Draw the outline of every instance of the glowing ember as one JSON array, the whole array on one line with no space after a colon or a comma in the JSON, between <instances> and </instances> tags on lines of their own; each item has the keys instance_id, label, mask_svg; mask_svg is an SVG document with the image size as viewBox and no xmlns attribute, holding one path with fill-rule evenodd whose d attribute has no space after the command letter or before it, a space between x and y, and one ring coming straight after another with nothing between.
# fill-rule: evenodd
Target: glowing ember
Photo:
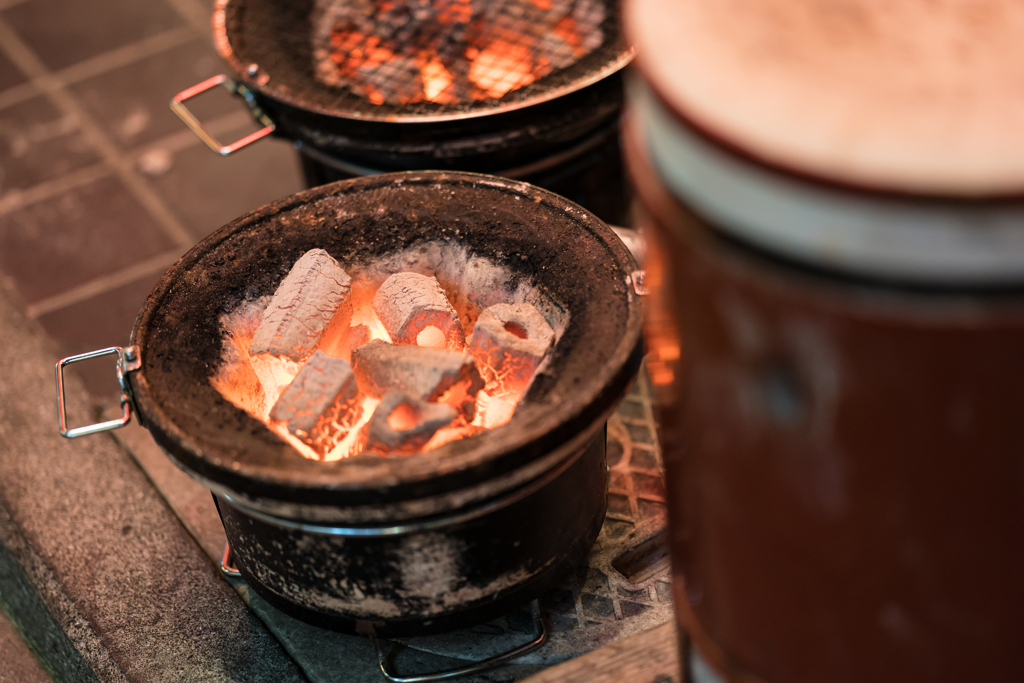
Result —
<instances>
[{"instance_id":1,"label":"glowing ember","mask_svg":"<svg viewBox=\"0 0 1024 683\"><path fill-rule=\"evenodd\" d=\"M447 340L443 332L433 325L429 325L419 332L416 338L416 343L420 346L439 349L445 348Z\"/></svg>"},{"instance_id":2,"label":"glowing ember","mask_svg":"<svg viewBox=\"0 0 1024 683\"><path fill-rule=\"evenodd\" d=\"M601 0L491 0L482 3L469 0L316 0L312 40L317 77L326 84L350 89L377 104L401 105L426 101L442 104L500 98L578 60L597 49L604 42L605 3Z\"/></svg>"},{"instance_id":3,"label":"glowing ember","mask_svg":"<svg viewBox=\"0 0 1024 683\"><path fill-rule=\"evenodd\" d=\"M530 55L530 49L528 45L513 43L502 40L497 40L478 52L471 63L468 78L489 97L500 98L510 91L532 83L536 78Z\"/></svg>"},{"instance_id":4,"label":"glowing ember","mask_svg":"<svg viewBox=\"0 0 1024 683\"><path fill-rule=\"evenodd\" d=\"M303 255L274 296L246 302L220 319L225 330L221 365L210 381L224 397L264 423L305 457L330 462L365 452L388 456L423 452L507 424L555 337L550 326L530 303L470 305L465 290L456 296L443 289L436 278L415 273L377 274L372 269L351 279L323 250L314 250L333 278L350 284L341 307L336 290L321 286L341 321L323 317L321 304L311 296L309 283L296 290L296 272L305 283L321 281L311 277L310 259ZM316 326L303 326L304 318L291 316L287 301L298 301L318 321ZM274 324L275 356L264 352L267 324ZM298 341L299 352L280 345L291 335ZM468 348L464 343L463 321L473 333ZM461 298L465 301L457 311L450 302ZM317 349L303 360L295 360L311 349ZM472 291L474 301L481 301L479 291Z\"/></svg>"}]
</instances>

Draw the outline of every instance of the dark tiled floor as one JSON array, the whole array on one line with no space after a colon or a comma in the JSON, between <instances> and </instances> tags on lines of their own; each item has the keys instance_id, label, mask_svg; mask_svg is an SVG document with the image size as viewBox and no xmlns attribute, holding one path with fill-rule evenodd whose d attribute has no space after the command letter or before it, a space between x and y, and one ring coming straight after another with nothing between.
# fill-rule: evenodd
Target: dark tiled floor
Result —
<instances>
[{"instance_id":1,"label":"dark tiled floor","mask_svg":"<svg viewBox=\"0 0 1024 683\"><path fill-rule=\"evenodd\" d=\"M0 110L0 194L13 189L26 189L42 181L57 177L98 160L99 156L89 145L82 133L75 117L61 112L44 96L39 96Z\"/></svg>"},{"instance_id":2,"label":"dark tiled floor","mask_svg":"<svg viewBox=\"0 0 1024 683\"><path fill-rule=\"evenodd\" d=\"M222 62L207 41L196 38L187 43L76 84L71 89L118 144L127 149L182 131L182 123L169 109L168 102L174 94L223 71ZM201 97L189 102L190 109L202 120L244 109L243 104L222 90L221 97Z\"/></svg>"},{"instance_id":3,"label":"dark tiled floor","mask_svg":"<svg viewBox=\"0 0 1024 683\"><path fill-rule=\"evenodd\" d=\"M286 142L267 140L225 159L205 148L168 109L168 101L179 91L223 70L203 18L210 16L211 2L199 0L0 0L0 185L0 279L12 285L27 309L68 354L126 343L135 316L153 285L171 263L202 237L239 215L303 188L295 153ZM223 138L256 129L242 103L219 89L190 103L190 107ZM99 361L77 367L97 397L106 400L117 391L109 364ZM47 68L58 86L53 92L20 71L17 65L30 63L33 57ZM25 86L35 82L38 95ZM1 39L9 30L15 39Z\"/></svg>"},{"instance_id":4,"label":"dark tiled floor","mask_svg":"<svg viewBox=\"0 0 1024 683\"><path fill-rule=\"evenodd\" d=\"M175 206L186 226L198 240L235 218L271 200L292 194L304 187L299 178L297 154L287 142L278 140L266 140L229 157L217 157L206 147L191 147L173 155L173 166L169 172L150 181L170 203Z\"/></svg>"},{"instance_id":5,"label":"dark tiled floor","mask_svg":"<svg viewBox=\"0 0 1024 683\"><path fill-rule=\"evenodd\" d=\"M25 78L4 54L0 52L0 92L7 89L25 82Z\"/></svg>"},{"instance_id":6,"label":"dark tiled floor","mask_svg":"<svg viewBox=\"0 0 1024 683\"><path fill-rule=\"evenodd\" d=\"M109 176L84 186L75 188L47 201L42 201L0 217L0 266L12 278L23 299L30 304L55 295L91 279L99 277L176 247L116 176Z\"/></svg>"},{"instance_id":7,"label":"dark tiled floor","mask_svg":"<svg viewBox=\"0 0 1024 683\"><path fill-rule=\"evenodd\" d=\"M89 298L72 306L39 316L39 321L48 334L57 341L69 353L79 353L116 345L120 346L127 345L135 318L161 273L152 273L121 286ZM88 387L96 396L106 396L118 392L113 357L80 363L75 366L86 381Z\"/></svg>"},{"instance_id":8,"label":"dark tiled floor","mask_svg":"<svg viewBox=\"0 0 1024 683\"><path fill-rule=\"evenodd\" d=\"M33 0L17 4L4 12L4 17L39 58L51 69L58 69L183 24L184 20L171 6L158 0Z\"/></svg>"}]
</instances>

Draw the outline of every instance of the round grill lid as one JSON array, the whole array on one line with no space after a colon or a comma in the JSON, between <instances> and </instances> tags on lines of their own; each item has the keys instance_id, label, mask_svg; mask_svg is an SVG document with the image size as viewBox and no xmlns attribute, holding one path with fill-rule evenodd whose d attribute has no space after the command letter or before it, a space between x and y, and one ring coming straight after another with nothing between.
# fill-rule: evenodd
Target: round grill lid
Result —
<instances>
[{"instance_id":1,"label":"round grill lid","mask_svg":"<svg viewBox=\"0 0 1024 683\"><path fill-rule=\"evenodd\" d=\"M774 166L810 176L866 188L919 194L976 197L1020 194L1024 188L1024 48L1024 4L999 0L952 2L849 0L845 2L820 2L713 0L630 0L623 11L628 37L638 50L638 69L675 115L730 146Z\"/></svg>"},{"instance_id":2,"label":"round grill lid","mask_svg":"<svg viewBox=\"0 0 1024 683\"><path fill-rule=\"evenodd\" d=\"M214 38L219 52L248 86L266 96L309 111L351 119L394 122L429 122L496 114L538 104L591 85L626 66L633 52L622 43L617 2L606 0L217 0L214 15Z\"/></svg>"}]
</instances>

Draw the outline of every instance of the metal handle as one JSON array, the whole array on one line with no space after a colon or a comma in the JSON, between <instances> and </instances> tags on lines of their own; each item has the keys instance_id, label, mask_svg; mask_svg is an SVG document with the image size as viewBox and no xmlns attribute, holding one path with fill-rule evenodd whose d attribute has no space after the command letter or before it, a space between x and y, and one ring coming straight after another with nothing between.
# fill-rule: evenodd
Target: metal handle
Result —
<instances>
[{"instance_id":1,"label":"metal handle","mask_svg":"<svg viewBox=\"0 0 1024 683\"><path fill-rule=\"evenodd\" d=\"M214 151L223 156L231 154L274 132L277 126L257 104L251 90L243 84L237 82L222 74L210 78L177 94L170 102L170 108L202 141ZM227 145L223 145L214 138L184 104L184 102L218 85L225 87L228 91L245 99L254 117L266 127Z\"/></svg>"},{"instance_id":2,"label":"metal handle","mask_svg":"<svg viewBox=\"0 0 1024 683\"><path fill-rule=\"evenodd\" d=\"M474 673L491 668L506 661L526 654L544 645L547 641L549 636L546 625L540 614L539 602L535 599L531 604L531 611L534 621L535 630L538 634L536 639L508 652L472 664L466 667L434 673L403 677L390 670L379 639L373 638L378 657L379 667L384 677L394 683L424 683L453 678Z\"/></svg>"},{"instance_id":3,"label":"metal handle","mask_svg":"<svg viewBox=\"0 0 1024 683\"><path fill-rule=\"evenodd\" d=\"M649 289L645 282L646 274L645 270L642 269L631 272L630 276L635 293L639 296L647 296L649 293Z\"/></svg>"},{"instance_id":4,"label":"metal handle","mask_svg":"<svg viewBox=\"0 0 1024 683\"><path fill-rule=\"evenodd\" d=\"M60 429L62 435L68 439L122 427L130 422L132 398L126 377L127 373L138 369L142 366L137 345L127 347L112 347L64 358L56 364L55 369L58 399L58 409ZM70 429L67 426L63 374L63 368L73 363L114 354L118 354L117 376L121 391L120 401L123 413L121 418Z\"/></svg>"},{"instance_id":5,"label":"metal handle","mask_svg":"<svg viewBox=\"0 0 1024 683\"><path fill-rule=\"evenodd\" d=\"M235 565L229 543L226 543L220 565L220 570L224 576L234 578L241 578L241 573Z\"/></svg>"}]
</instances>

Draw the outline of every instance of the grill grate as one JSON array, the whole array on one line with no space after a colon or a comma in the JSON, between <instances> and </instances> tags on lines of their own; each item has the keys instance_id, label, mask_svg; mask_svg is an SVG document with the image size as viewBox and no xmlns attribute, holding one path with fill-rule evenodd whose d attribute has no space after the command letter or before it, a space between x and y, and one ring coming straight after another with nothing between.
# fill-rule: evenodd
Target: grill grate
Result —
<instances>
[{"instance_id":1,"label":"grill grate","mask_svg":"<svg viewBox=\"0 0 1024 683\"><path fill-rule=\"evenodd\" d=\"M218 0L214 23L218 49L251 87L280 101L323 114L363 120L394 121L443 120L496 113L532 105L577 90L619 70L628 62L632 51L622 47L616 2L601 0Z\"/></svg>"}]
</instances>

